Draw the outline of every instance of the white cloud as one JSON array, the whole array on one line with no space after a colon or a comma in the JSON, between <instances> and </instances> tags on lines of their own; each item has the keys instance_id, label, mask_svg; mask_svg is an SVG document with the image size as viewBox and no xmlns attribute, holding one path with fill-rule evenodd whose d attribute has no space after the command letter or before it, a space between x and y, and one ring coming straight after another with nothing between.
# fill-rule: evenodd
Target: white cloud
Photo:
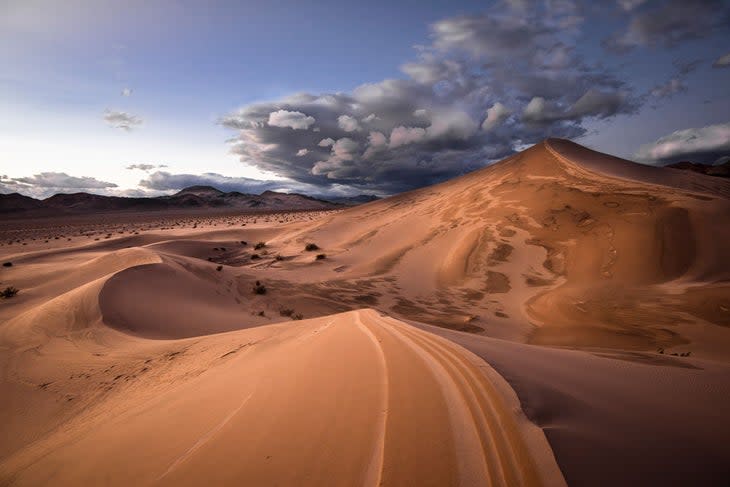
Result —
<instances>
[{"instance_id":1,"label":"white cloud","mask_svg":"<svg viewBox=\"0 0 730 487\"><path fill-rule=\"evenodd\" d=\"M333 145L332 150L333 155L340 160L352 160L355 154L359 147L359 143L351 138L346 137L337 140Z\"/></svg>"},{"instance_id":2,"label":"white cloud","mask_svg":"<svg viewBox=\"0 0 730 487\"><path fill-rule=\"evenodd\" d=\"M335 141L334 139L328 137L319 141L318 146L321 147L328 147L334 145Z\"/></svg>"},{"instance_id":3,"label":"white cloud","mask_svg":"<svg viewBox=\"0 0 730 487\"><path fill-rule=\"evenodd\" d=\"M122 130L129 131L143 123L142 119L134 115L125 112L108 109L103 113L103 118L109 126Z\"/></svg>"},{"instance_id":4,"label":"white cloud","mask_svg":"<svg viewBox=\"0 0 730 487\"><path fill-rule=\"evenodd\" d=\"M278 110L269 114L268 121L269 126L289 128L296 130L305 130L315 123L315 118L298 111Z\"/></svg>"},{"instance_id":5,"label":"white cloud","mask_svg":"<svg viewBox=\"0 0 730 487\"><path fill-rule=\"evenodd\" d=\"M309 151L308 149L304 148L300 149L299 149L296 154L297 157L301 157L307 155Z\"/></svg>"},{"instance_id":6,"label":"white cloud","mask_svg":"<svg viewBox=\"0 0 730 487\"><path fill-rule=\"evenodd\" d=\"M418 127L410 127L400 126L393 129L390 135L390 142L389 146L391 149L417 142L424 138L426 134L426 130Z\"/></svg>"},{"instance_id":7,"label":"white cloud","mask_svg":"<svg viewBox=\"0 0 730 487\"><path fill-rule=\"evenodd\" d=\"M676 131L659 139L652 143L643 145L635 155L638 160L645 163L661 165L684 160L701 163L713 163L719 159L730 154L730 122L721 124L711 125L699 128L692 128Z\"/></svg>"},{"instance_id":8,"label":"white cloud","mask_svg":"<svg viewBox=\"0 0 730 487\"><path fill-rule=\"evenodd\" d=\"M348 115L342 115L337 118L339 127L346 132L353 132L359 130L360 128L359 122L355 118Z\"/></svg>"},{"instance_id":9,"label":"white cloud","mask_svg":"<svg viewBox=\"0 0 730 487\"><path fill-rule=\"evenodd\" d=\"M487 110L487 116L481 126L482 130L488 131L492 130L502 124L509 116L511 112L506 106L499 102L497 102Z\"/></svg>"}]
</instances>

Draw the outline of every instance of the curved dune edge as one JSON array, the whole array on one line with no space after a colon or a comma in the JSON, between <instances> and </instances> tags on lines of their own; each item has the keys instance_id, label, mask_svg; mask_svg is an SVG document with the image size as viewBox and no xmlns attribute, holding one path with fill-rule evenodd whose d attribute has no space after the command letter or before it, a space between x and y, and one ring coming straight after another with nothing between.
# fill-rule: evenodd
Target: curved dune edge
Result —
<instances>
[{"instance_id":1,"label":"curved dune edge","mask_svg":"<svg viewBox=\"0 0 730 487\"><path fill-rule=\"evenodd\" d=\"M371 310L360 310L283 325L274 325L188 340L164 341L137 340L124 360L117 358L118 388L98 395L77 417L0 462L0 483L86 485L102 484L228 485L564 485L563 477L541 430L526 420L512 391L486 363L458 345ZM158 345L157 353L144 346L151 342Z\"/></svg>"},{"instance_id":2,"label":"curved dune edge","mask_svg":"<svg viewBox=\"0 0 730 487\"><path fill-rule=\"evenodd\" d=\"M99 295L107 281L127 269L162 262L161 258L157 253L141 248L132 248L114 251L93 259L63 273L60 277L41 284L38 289L51 293L54 297L20 314L6 323L0 332L0 345L16 345L27 346L32 342L43 343L50 337L81 331L101 322L101 312L99 306Z\"/></svg>"}]
</instances>

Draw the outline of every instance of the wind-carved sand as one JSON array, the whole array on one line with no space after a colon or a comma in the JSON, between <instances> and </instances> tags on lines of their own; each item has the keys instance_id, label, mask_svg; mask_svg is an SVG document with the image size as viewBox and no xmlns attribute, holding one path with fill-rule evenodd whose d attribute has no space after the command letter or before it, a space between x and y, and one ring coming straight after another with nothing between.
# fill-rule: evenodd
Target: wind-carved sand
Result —
<instances>
[{"instance_id":1,"label":"wind-carved sand","mask_svg":"<svg viewBox=\"0 0 730 487\"><path fill-rule=\"evenodd\" d=\"M43 222L7 227L0 257L14 265L0 269L0 284L20 288L19 294L0 305L0 484L16 485L552 485L723 485L729 463L730 347L729 181L671 169L646 168L552 138L504 161L448 182L339 212L181 218L141 223L126 215L107 224L74 221L57 240Z\"/></svg>"}]
</instances>

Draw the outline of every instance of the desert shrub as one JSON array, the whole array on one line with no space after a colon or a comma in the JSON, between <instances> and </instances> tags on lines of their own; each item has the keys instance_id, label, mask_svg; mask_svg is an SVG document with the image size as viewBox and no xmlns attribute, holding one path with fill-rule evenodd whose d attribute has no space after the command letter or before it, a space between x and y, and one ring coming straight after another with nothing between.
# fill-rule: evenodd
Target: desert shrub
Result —
<instances>
[{"instance_id":1,"label":"desert shrub","mask_svg":"<svg viewBox=\"0 0 730 487\"><path fill-rule=\"evenodd\" d=\"M322 260L326 259L326 254L319 254L316 256L316 260Z\"/></svg>"},{"instance_id":2,"label":"desert shrub","mask_svg":"<svg viewBox=\"0 0 730 487\"><path fill-rule=\"evenodd\" d=\"M275 257L276 262L277 261L281 261L285 260L283 256L279 254L278 253Z\"/></svg>"},{"instance_id":3,"label":"desert shrub","mask_svg":"<svg viewBox=\"0 0 730 487\"><path fill-rule=\"evenodd\" d=\"M3 267L11 267L13 265L12 262L4 262L3 265Z\"/></svg>"},{"instance_id":4,"label":"desert shrub","mask_svg":"<svg viewBox=\"0 0 730 487\"><path fill-rule=\"evenodd\" d=\"M256 281L255 284L252 289L254 294L263 295L267 293L267 290L265 286L260 281Z\"/></svg>"},{"instance_id":5,"label":"desert shrub","mask_svg":"<svg viewBox=\"0 0 730 487\"><path fill-rule=\"evenodd\" d=\"M7 286L3 291L0 291L0 297L5 298L9 298L13 297L18 294L19 290L16 288L11 286Z\"/></svg>"},{"instance_id":6,"label":"desert shrub","mask_svg":"<svg viewBox=\"0 0 730 487\"><path fill-rule=\"evenodd\" d=\"M263 317L267 316L265 314L265 310L264 312L263 310L258 312L258 316Z\"/></svg>"},{"instance_id":7,"label":"desert shrub","mask_svg":"<svg viewBox=\"0 0 730 487\"><path fill-rule=\"evenodd\" d=\"M241 243L240 244L244 246L248 245L247 244L247 242L243 240L239 242Z\"/></svg>"},{"instance_id":8,"label":"desert shrub","mask_svg":"<svg viewBox=\"0 0 730 487\"><path fill-rule=\"evenodd\" d=\"M290 317L293 315L294 315L294 310L290 308L281 308L279 311L279 312L281 316Z\"/></svg>"},{"instance_id":9,"label":"desert shrub","mask_svg":"<svg viewBox=\"0 0 730 487\"><path fill-rule=\"evenodd\" d=\"M297 313L293 315L292 314L292 319L295 320L301 320L303 319L303 315L301 313Z\"/></svg>"},{"instance_id":10,"label":"desert shrub","mask_svg":"<svg viewBox=\"0 0 730 487\"><path fill-rule=\"evenodd\" d=\"M255 250L258 250L263 248L266 247L266 243L264 242L259 242L254 246Z\"/></svg>"},{"instance_id":11,"label":"desert shrub","mask_svg":"<svg viewBox=\"0 0 730 487\"><path fill-rule=\"evenodd\" d=\"M222 271L223 267L222 265L218 265L216 268L217 271Z\"/></svg>"},{"instance_id":12,"label":"desert shrub","mask_svg":"<svg viewBox=\"0 0 730 487\"><path fill-rule=\"evenodd\" d=\"M262 258L257 254L252 254L250 258L252 259L250 260L256 260Z\"/></svg>"},{"instance_id":13,"label":"desert shrub","mask_svg":"<svg viewBox=\"0 0 730 487\"><path fill-rule=\"evenodd\" d=\"M307 243L305 247L305 251L315 251L319 249L319 247L314 243Z\"/></svg>"}]
</instances>

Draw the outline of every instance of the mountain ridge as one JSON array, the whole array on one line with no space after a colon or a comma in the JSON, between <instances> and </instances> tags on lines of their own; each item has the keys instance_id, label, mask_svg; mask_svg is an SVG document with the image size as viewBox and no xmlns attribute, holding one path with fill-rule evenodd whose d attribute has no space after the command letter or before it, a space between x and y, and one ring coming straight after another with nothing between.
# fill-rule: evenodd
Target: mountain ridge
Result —
<instances>
[{"instance_id":1,"label":"mountain ridge","mask_svg":"<svg viewBox=\"0 0 730 487\"><path fill-rule=\"evenodd\" d=\"M101 195L83 192L69 193L58 193L44 199L37 199L17 193L0 194L0 213L5 215L16 214L23 216L50 216L66 214L97 213L124 211L150 211L173 210L212 209L270 210L275 211L300 210L323 210L343 208L344 204L297 193L281 193L268 190L258 195L242 193L237 191L225 192L211 186L202 186L198 185L185 188L171 195L152 197L130 197Z\"/></svg>"}]
</instances>

